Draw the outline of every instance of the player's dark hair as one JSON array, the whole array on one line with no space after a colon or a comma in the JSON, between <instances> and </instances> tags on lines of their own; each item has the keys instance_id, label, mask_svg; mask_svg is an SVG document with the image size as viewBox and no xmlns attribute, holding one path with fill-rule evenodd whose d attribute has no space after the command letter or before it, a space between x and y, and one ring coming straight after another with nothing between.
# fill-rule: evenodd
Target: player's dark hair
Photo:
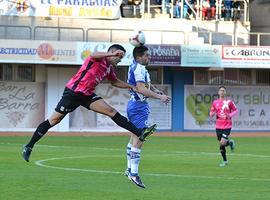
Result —
<instances>
[{"instance_id":1,"label":"player's dark hair","mask_svg":"<svg viewBox=\"0 0 270 200\"><path fill-rule=\"evenodd\" d=\"M136 61L136 58L139 57L143 56L145 51L148 51L148 48L147 47L142 45L143 46L135 47L133 50L133 56Z\"/></svg>"},{"instance_id":2,"label":"player's dark hair","mask_svg":"<svg viewBox=\"0 0 270 200\"><path fill-rule=\"evenodd\" d=\"M219 86L219 90L220 89L222 88L226 90L226 87L222 85L223 86Z\"/></svg>"},{"instance_id":3,"label":"player's dark hair","mask_svg":"<svg viewBox=\"0 0 270 200\"><path fill-rule=\"evenodd\" d=\"M108 51L113 50L111 49L121 50L125 52L126 54L126 51L124 47L118 44L115 44L111 45L108 49Z\"/></svg>"}]
</instances>

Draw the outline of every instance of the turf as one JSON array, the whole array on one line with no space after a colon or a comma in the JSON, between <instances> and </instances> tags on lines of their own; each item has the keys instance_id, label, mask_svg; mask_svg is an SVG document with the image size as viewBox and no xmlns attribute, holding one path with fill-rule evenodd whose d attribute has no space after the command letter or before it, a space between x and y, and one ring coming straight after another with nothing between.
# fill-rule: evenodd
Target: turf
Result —
<instances>
[{"instance_id":1,"label":"turf","mask_svg":"<svg viewBox=\"0 0 270 200\"><path fill-rule=\"evenodd\" d=\"M126 167L125 147L128 140L128 136L86 137L81 136L75 137L44 137L34 149L29 164L21 159L21 147L30 137L0 137L0 200L73 200L77 199L118 200L176 200L180 199L187 200L231 200L255 200L269 199L270 193L269 187L270 183L270 138L236 138L237 148L233 154L228 150L229 165L221 169L218 165L221 159L218 151L219 149L215 137L152 137L145 144L143 149L140 170L141 177L147 188L141 189L132 184L126 177L122 175Z\"/></svg>"}]
</instances>

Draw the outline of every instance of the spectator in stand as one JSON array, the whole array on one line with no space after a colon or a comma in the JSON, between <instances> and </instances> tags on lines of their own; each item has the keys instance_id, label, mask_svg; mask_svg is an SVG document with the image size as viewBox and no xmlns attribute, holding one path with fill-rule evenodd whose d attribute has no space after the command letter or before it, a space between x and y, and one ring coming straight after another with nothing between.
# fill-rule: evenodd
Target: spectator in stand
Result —
<instances>
[{"instance_id":1,"label":"spectator in stand","mask_svg":"<svg viewBox=\"0 0 270 200\"><path fill-rule=\"evenodd\" d=\"M233 19L234 21L242 19L241 18L241 6L243 9L244 5L240 5L244 3L242 2L241 2L234 0L232 7L233 7Z\"/></svg>"},{"instance_id":2,"label":"spectator in stand","mask_svg":"<svg viewBox=\"0 0 270 200\"><path fill-rule=\"evenodd\" d=\"M225 21L230 21L232 18L231 13L233 0L224 0L225 15Z\"/></svg>"},{"instance_id":3,"label":"spectator in stand","mask_svg":"<svg viewBox=\"0 0 270 200\"><path fill-rule=\"evenodd\" d=\"M175 0L173 10L174 18L181 18L181 13L182 9L181 10L182 5L182 1L183 1L183 15L182 17L185 19L187 19L188 15L188 11L189 7L187 4L187 3L189 0Z\"/></svg>"},{"instance_id":4,"label":"spectator in stand","mask_svg":"<svg viewBox=\"0 0 270 200\"><path fill-rule=\"evenodd\" d=\"M139 8L139 17L142 17L144 14L145 9L143 0L132 0L133 4L134 13L136 13L137 8Z\"/></svg>"},{"instance_id":5,"label":"spectator in stand","mask_svg":"<svg viewBox=\"0 0 270 200\"><path fill-rule=\"evenodd\" d=\"M215 19L216 11L216 0L210 0L211 15L211 18L212 20Z\"/></svg>"},{"instance_id":6,"label":"spectator in stand","mask_svg":"<svg viewBox=\"0 0 270 200\"><path fill-rule=\"evenodd\" d=\"M188 15L188 6L185 0L182 1L184 1L183 6L183 18L185 18L186 19Z\"/></svg>"},{"instance_id":7,"label":"spectator in stand","mask_svg":"<svg viewBox=\"0 0 270 200\"><path fill-rule=\"evenodd\" d=\"M200 11L200 5L196 3L198 2L196 1L191 0L189 1L193 3L190 3L190 4L196 13L199 11ZM195 13L191 13L193 12L191 11L190 15L194 17L195 19L196 17Z\"/></svg>"},{"instance_id":8,"label":"spectator in stand","mask_svg":"<svg viewBox=\"0 0 270 200\"><path fill-rule=\"evenodd\" d=\"M221 6L221 14L220 18L224 20L225 18L225 10L224 1L222 1Z\"/></svg>"},{"instance_id":9,"label":"spectator in stand","mask_svg":"<svg viewBox=\"0 0 270 200\"><path fill-rule=\"evenodd\" d=\"M170 15L173 15L173 11L174 7L171 3L171 0L165 0L165 10L167 14L168 14L171 19L172 16ZM172 8L172 12L171 10Z\"/></svg>"},{"instance_id":10,"label":"spectator in stand","mask_svg":"<svg viewBox=\"0 0 270 200\"><path fill-rule=\"evenodd\" d=\"M123 0L120 6L120 11L121 17L126 17L124 16L123 7L127 5L128 5L128 0Z\"/></svg>"},{"instance_id":11,"label":"spectator in stand","mask_svg":"<svg viewBox=\"0 0 270 200\"><path fill-rule=\"evenodd\" d=\"M202 19L205 20L207 19L208 21L210 18L211 11L210 4L210 0L204 0L202 4Z\"/></svg>"},{"instance_id":12,"label":"spectator in stand","mask_svg":"<svg viewBox=\"0 0 270 200\"><path fill-rule=\"evenodd\" d=\"M181 1L180 0L176 0L174 4L174 17L176 18L180 18L181 16L180 12L181 14Z\"/></svg>"}]
</instances>

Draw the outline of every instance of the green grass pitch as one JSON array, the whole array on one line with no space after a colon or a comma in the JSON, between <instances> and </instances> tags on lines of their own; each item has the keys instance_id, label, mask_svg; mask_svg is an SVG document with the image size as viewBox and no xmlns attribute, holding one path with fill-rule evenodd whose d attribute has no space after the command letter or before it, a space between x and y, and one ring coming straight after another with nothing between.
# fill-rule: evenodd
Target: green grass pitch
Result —
<instances>
[{"instance_id":1,"label":"green grass pitch","mask_svg":"<svg viewBox=\"0 0 270 200\"><path fill-rule=\"evenodd\" d=\"M73 136L62 137L50 136L42 139L34 149L29 164L21 159L21 146L28 141L29 137L0 137L0 200L7 200L99 200L201 200L269 200L270 196L270 138L266 137L258 138L234 138L237 144L235 153L231 153L228 148L228 158L230 162L227 167L221 168L218 165L221 160L216 139L212 137L151 137L144 145L141 158L140 173L142 179L147 188L141 189L132 184L123 174L126 167L126 159L125 150L128 140L128 136L85 137L81 136Z\"/></svg>"}]
</instances>

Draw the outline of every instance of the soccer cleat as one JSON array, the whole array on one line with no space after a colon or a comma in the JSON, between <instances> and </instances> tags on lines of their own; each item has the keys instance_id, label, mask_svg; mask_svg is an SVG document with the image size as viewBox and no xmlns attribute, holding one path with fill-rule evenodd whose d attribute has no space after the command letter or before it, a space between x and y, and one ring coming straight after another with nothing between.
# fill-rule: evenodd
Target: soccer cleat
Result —
<instances>
[{"instance_id":1,"label":"soccer cleat","mask_svg":"<svg viewBox=\"0 0 270 200\"><path fill-rule=\"evenodd\" d=\"M233 153L235 149L235 141L234 140L230 140L229 143L230 148Z\"/></svg>"},{"instance_id":2,"label":"soccer cleat","mask_svg":"<svg viewBox=\"0 0 270 200\"><path fill-rule=\"evenodd\" d=\"M220 167L224 167L228 165L229 162L227 161L222 161L219 165Z\"/></svg>"},{"instance_id":3,"label":"soccer cleat","mask_svg":"<svg viewBox=\"0 0 270 200\"><path fill-rule=\"evenodd\" d=\"M25 145L23 146L22 155L23 159L27 162L29 162L29 158L31 154L32 150L32 148L28 147Z\"/></svg>"},{"instance_id":4,"label":"soccer cleat","mask_svg":"<svg viewBox=\"0 0 270 200\"><path fill-rule=\"evenodd\" d=\"M142 182L140 177L138 175L136 176L131 176L131 174L128 175L129 180L139 187L141 188L145 188L145 186Z\"/></svg>"},{"instance_id":5,"label":"soccer cleat","mask_svg":"<svg viewBox=\"0 0 270 200\"><path fill-rule=\"evenodd\" d=\"M139 140L143 142L144 140L145 142L145 139L155 132L156 128L157 128L157 124L155 124L147 128L143 129L142 135L139 137Z\"/></svg>"},{"instance_id":6,"label":"soccer cleat","mask_svg":"<svg viewBox=\"0 0 270 200\"><path fill-rule=\"evenodd\" d=\"M127 168L124 173L125 174L123 175L128 177L130 174L130 170L131 169Z\"/></svg>"}]
</instances>

